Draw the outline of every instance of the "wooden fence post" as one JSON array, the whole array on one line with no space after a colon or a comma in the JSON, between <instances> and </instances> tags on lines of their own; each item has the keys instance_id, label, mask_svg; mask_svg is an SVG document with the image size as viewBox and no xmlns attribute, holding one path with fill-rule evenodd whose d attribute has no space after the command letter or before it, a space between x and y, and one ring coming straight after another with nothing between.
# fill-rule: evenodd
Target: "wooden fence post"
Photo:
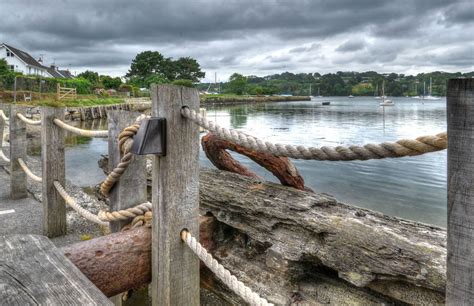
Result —
<instances>
[{"instance_id":1,"label":"wooden fence post","mask_svg":"<svg viewBox=\"0 0 474 306\"><path fill-rule=\"evenodd\" d=\"M129 208L147 202L147 186L146 163L146 156L142 156L134 155L131 162L126 170L112 189L110 195L110 208L112 211ZM109 162L109 171L119 164L121 157L120 151L118 147L118 137L120 133L124 128L133 124L140 113L124 111L113 110L108 112L108 120L109 136L108 140ZM111 222L111 228L112 232L120 231L122 227L130 222L130 220L126 221Z\"/></svg>"},{"instance_id":2,"label":"wooden fence post","mask_svg":"<svg viewBox=\"0 0 474 306\"><path fill-rule=\"evenodd\" d=\"M0 116L0 151L3 151L3 147L4 131L6 123L1 115ZM5 110L5 106L0 100L0 110L4 112L6 116ZM0 163L4 164L4 162L0 157Z\"/></svg>"},{"instance_id":3,"label":"wooden fence post","mask_svg":"<svg viewBox=\"0 0 474 306\"><path fill-rule=\"evenodd\" d=\"M26 107L15 105L11 105L10 109L9 126L10 136L9 134L10 142L10 174L11 182L10 186L11 196L12 199L19 199L27 197L27 177L25 173L18 162L18 158L21 158L26 161L27 152L26 123L19 119L16 115L18 113L25 113Z\"/></svg>"},{"instance_id":4,"label":"wooden fence post","mask_svg":"<svg viewBox=\"0 0 474 306\"><path fill-rule=\"evenodd\" d=\"M448 138L448 206L447 271L446 305L474 305L474 299L474 166L474 79L469 79L452 79L448 81L447 102Z\"/></svg>"},{"instance_id":5,"label":"wooden fence post","mask_svg":"<svg viewBox=\"0 0 474 306\"><path fill-rule=\"evenodd\" d=\"M164 117L167 121L167 156L154 158L152 191L153 205L152 256L152 305L199 305L200 301L199 290L199 258L180 240L180 231L186 227L198 240L199 233L198 220L199 196L199 127L181 116L180 111L183 106L188 106L191 110L199 111L199 97L197 89L167 85L152 86L152 115L156 117Z\"/></svg>"},{"instance_id":6,"label":"wooden fence post","mask_svg":"<svg viewBox=\"0 0 474 306\"><path fill-rule=\"evenodd\" d=\"M131 162L126 170L112 189L110 193L110 210L113 211L130 208L147 201L147 184L146 161L146 156L133 155ZM133 124L140 113L116 110L112 110L108 112L108 126L109 134L108 141L109 163L109 171L118 165L122 156L118 147L118 137L120 133L124 128ZM126 221L111 222L110 227L112 232L117 232L121 230L124 225L129 224L131 220L124 220ZM122 305L122 299L120 294L112 298L115 305ZM148 300L148 292L146 290L137 292L140 295L144 295L144 300Z\"/></svg>"},{"instance_id":7,"label":"wooden fence post","mask_svg":"<svg viewBox=\"0 0 474 306\"><path fill-rule=\"evenodd\" d=\"M64 108L42 107L42 126L41 135L42 153L42 199L44 215L43 218L43 234L49 237L61 236L66 234L66 209L64 200L59 194L53 184L57 180L61 185L65 187L65 163L64 140L64 130L54 124L53 119L57 118L64 121Z\"/></svg>"}]
</instances>

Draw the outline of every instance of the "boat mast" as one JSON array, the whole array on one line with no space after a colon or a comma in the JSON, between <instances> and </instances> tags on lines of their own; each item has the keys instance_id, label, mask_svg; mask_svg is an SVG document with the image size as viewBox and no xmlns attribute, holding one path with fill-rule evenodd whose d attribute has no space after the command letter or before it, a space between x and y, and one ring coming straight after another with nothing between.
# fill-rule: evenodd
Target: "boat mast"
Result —
<instances>
[{"instance_id":1,"label":"boat mast","mask_svg":"<svg viewBox=\"0 0 474 306\"><path fill-rule=\"evenodd\" d=\"M432 96L432 77L430 77L430 81L429 92L429 96Z\"/></svg>"},{"instance_id":2,"label":"boat mast","mask_svg":"<svg viewBox=\"0 0 474 306\"><path fill-rule=\"evenodd\" d=\"M309 85L309 96L311 96L311 82Z\"/></svg>"}]
</instances>

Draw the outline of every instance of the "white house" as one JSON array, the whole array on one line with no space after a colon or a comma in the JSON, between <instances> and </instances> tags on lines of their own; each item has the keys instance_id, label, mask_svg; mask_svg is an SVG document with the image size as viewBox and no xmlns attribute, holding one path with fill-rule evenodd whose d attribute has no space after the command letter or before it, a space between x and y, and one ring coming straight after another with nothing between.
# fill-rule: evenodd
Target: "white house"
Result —
<instances>
[{"instance_id":1,"label":"white house","mask_svg":"<svg viewBox=\"0 0 474 306\"><path fill-rule=\"evenodd\" d=\"M52 77L48 72L48 68L42 65L30 55L28 53L2 43L0 46L0 58L5 59L10 67L12 71L20 72L27 75L35 75L47 77Z\"/></svg>"}]
</instances>

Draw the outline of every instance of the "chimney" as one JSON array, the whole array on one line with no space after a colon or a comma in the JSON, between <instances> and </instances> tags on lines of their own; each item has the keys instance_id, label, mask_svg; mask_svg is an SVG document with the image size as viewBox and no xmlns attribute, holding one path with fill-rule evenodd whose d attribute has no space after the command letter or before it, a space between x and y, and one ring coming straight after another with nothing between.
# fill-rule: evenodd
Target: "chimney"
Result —
<instances>
[{"instance_id":1,"label":"chimney","mask_svg":"<svg viewBox=\"0 0 474 306\"><path fill-rule=\"evenodd\" d=\"M37 59L38 63L43 64L43 61L41 57L39 57L38 61Z\"/></svg>"}]
</instances>

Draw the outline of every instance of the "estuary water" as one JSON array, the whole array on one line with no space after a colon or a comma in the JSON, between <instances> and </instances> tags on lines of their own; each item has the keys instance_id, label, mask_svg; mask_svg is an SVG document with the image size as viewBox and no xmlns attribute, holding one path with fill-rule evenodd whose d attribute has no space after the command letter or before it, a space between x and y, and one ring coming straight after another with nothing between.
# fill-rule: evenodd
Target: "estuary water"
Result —
<instances>
[{"instance_id":1,"label":"estuary water","mask_svg":"<svg viewBox=\"0 0 474 306\"><path fill-rule=\"evenodd\" d=\"M378 101L370 97L358 97L351 99L343 97L326 97L311 101L250 104L227 106L207 106L207 117L223 126L240 130L267 141L299 145L314 146L362 145L369 143L377 143L438 133L446 130L446 99L435 101L421 101L408 98L391 98L396 106L381 108ZM314 161L292 160L304 178L307 186L318 192L323 192L335 196L339 201L382 212L386 214L440 226L446 227L446 173L447 169L446 150L415 157L364 161ZM86 143L73 146L67 149L66 160L68 172L67 177L77 184L84 186L100 182L104 176L97 168L97 159L107 151L107 143L100 139L94 139ZM271 174L245 157L232 153L235 158L267 180L277 181ZM201 151L200 162L203 166L213 167ZM331 101L330 106L322 106L320 101Z\"/></svg>"}]
</instances>

